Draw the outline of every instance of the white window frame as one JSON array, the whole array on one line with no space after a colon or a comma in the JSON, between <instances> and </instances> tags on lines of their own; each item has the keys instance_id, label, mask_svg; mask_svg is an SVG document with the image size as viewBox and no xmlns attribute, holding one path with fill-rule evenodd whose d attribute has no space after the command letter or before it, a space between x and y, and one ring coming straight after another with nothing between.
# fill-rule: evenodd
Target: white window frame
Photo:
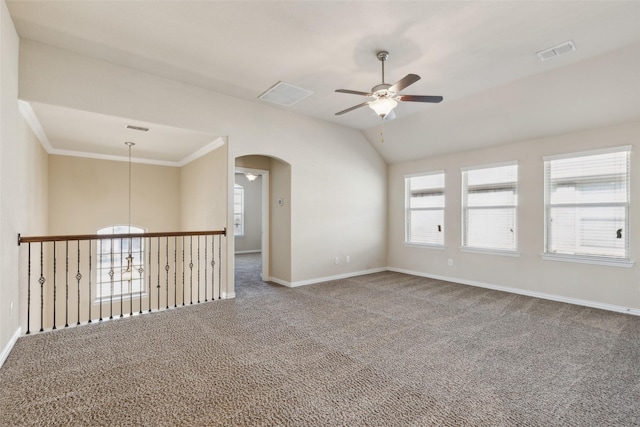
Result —
<instances>
[{"instance_id":1,"label":"white window frame","mask_svg":"<svg viewBox=\"0 0 640 427\"><path fill-rule=\"evenodd\" d=\"M466 252L472 252L496 255L511 256L519 257L518 242L518 214L519 196L518 192L519 180L519 166L517 161L509 161L498 163L472 166L461 168L462 190L461 194L462 200L461 204L462 208L461 218L462 222L461 251ZM490 169L503 167L516 166L516 179L514 187L515 193L515 204L485 205L472 207L468 206L468 172L484 169ZM470 246L468 243L468 237L469 233L468 226L468 220L469 210L475 209L513 209L514 221L514 227L513 231L514 241L514 247L509 249L485 246L481 247L477 246Z\"/></svg>"},{"instance_id":2,"label":"white window frame","mask_svg":"<svg viewBox=\"0 0 640 427\"><path fill-rule=\"evenodd\" d=\"M133 298L146 297L146 289L145 282L146 278L145 259L146 250L145 246L145 242L143 238L137 238L133 240L140 240L140 250L133 252L134 259L131 286L126 292L122 292L124 282L129 281L122 279L123 270L127 268L127 263L126 258L129 253L122 242L130 239L124 239L117 238L111 239L97 240L96 246L95 296L94 301L98 303L111 299L117 300L123 298L128 299ZM130 233L134 234L146 232L142 227L119 224L101 228L97 230L97 234L104 235ZM110 240L111 251L102 252L102 242L106 240ZM108 265L103 266L101 256L108 256L110 260ZM102 272L113 272L113 281L109 278L103 277ZM107 293L103 292L104 286L108 286L110 292ZM141 267L143 268L142 275L137 269ZM120 292L111 292L118 288L122 291ZM134 288L133 283L136 283L138 287ZM116 227L121 229L116 232Z\"/></svg>"},{"instance_id":3,"label":"white window frame","mask_svg":"<svg viewBox=\"0 0 640 427\"><path fill-rule=\"evenodd\" d=\"M404 176L405 188L405 220L404 243L407 246L413 246L440 249L445 249L445 243L444 234L445 226L445 213L446 197L445 193L446 183L446 178L444 169L439 171L411 174ZM409 240L411 219L411 211L442 211L442 223L438 232L442 234L442 243L434 242L418 242ZM409 183L412 178L428 176L433 176L436 175L442 175L443 183L442 187L436 187L428 188L427 190L442 193L443 201L442 206L432 207L411 208L410 204L411 196L411 191Z\"/></svg>"},{"instance_id":4,"label":"white window frame","mask_svg":"<svg viewBox=\"0 0 640 427\"><path fill-rule=\"evenodd\" d=\"M243 237L244 233L245 205L244 188L242 185L235 183L234 188L234 237ZM236 215L239 215L239 224L236 225ZM239 203L235 201L238 196L240 197ZM239 211L236 209L239 208Z\"/></svg>"},{"instance_id":5,"label":"white window frame","mask_svg":"<svg viewBox=\"0 0 640 427\"><path fill-rule=\"evenodd\" d=\"M544 260L572 262L577 263L601 265L620 267L632 267L635 263L631 260L630 229L630 187L631 183L630 174L630 158L632 146L628 145L597 150L584 151L544 157L544 250L541 256ZM619 153L626 152L627 157L626 184L626 202L608 202L586 203L554 204L550 202L551 195L549 190L550 170L551 162L564 159L573 159L598 155ZM553 241L552 230L550 225L551 217L550 211L553 207L572 207L623 207L625 214L625 220L624 233L626 246L624 250L625 255L621 257L596 255L585 253L567 253L553 252L550 247Z\"/></svg>"}]
</instances>

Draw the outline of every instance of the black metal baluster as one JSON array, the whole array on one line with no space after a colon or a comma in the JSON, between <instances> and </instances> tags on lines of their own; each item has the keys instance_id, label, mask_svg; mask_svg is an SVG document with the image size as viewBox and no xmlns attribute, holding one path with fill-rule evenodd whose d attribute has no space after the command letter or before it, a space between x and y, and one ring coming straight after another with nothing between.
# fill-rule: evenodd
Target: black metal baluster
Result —
<instances>
[{"instance_id":1,"label":"black metal baluster","mask_svg":"<svg viewBox=\"0 0 640 427\"><path fill-rule=\"evenodd\" d=\"M130 316L134 315L133 314L133 275L134 271L133 258L131 261L131 266L129 266L129 261L127 261L127 268L130 269L130 278L128 282L128 287L130 299ZM129 238L129 254L133 254L133 249L132 240L133 239Z\"/></svg>"},{"instance_id":2,"label":"black metal baluster","mask_svg":"<svg viewBox=\"0 0 640 427\"><path fill-rule=\"evenodd\" d=\"M182 306L185 306L185 255L185 247L184 236L182 236Z\"/></svg>"},{"instance_id":3,"label":"black metal baluster","mask_svg":"<svg viewBox=\"0 0 640 427\"><path fill-rule=\"evenodd\" d=\"M192 288L193 282L192 278L193 268L193 249L192 240L193 236L190 236L190 265L189 263L190 271L190 304L193 304L193 295Z\"/></svg>"},{"instance_id":4,"label":"black metal baluster","mask_svg":"<svg viewBox=\"0 0 640 427\"><path fill-rule=\"evenodd\" d=\"M100 310L99 315L99 321L103 321L103 300L104 294L103 296L104 289L102 281L102 277L97 280L97 292L97 296L99 303ZM102 266L102 245L104 240L98 240L96 244L101 246L98 252L97 250L98 262L98 266ZM99 268L98 275L102 276L102 272Z\"/></svg>"},{"instance_id":5,"label":"black metal baluster","mask_svg":"<svg viewBox=\"0 0 640 427\"><path fill-rule=\"evenodd\" d=\"M40 284L40 297L41 301L40 314L40 321L41 325L40 332L44 332L43 326L43 322L44 316L43 312L44 302L44 290L43 286L46 281L45 277L43 275L43 241L40 244L40 276L38 281Z\"/></svg>"},{"instance_id":6,"label":"black metal baluster","mask_svg":"<svg viewBox=\"0 0 640 427\"><path fill-rule=\"evenodd\" d=\"M119 294L120 304L120 316L118 317L122 318L123 316L123 309L124 291L123 280L122 276L123 266L123 245L124 239L120 239L120 261L119 276L120 290Z\"/></svg>"},{"instance_id":7,"label":"black metal baluster","mask_svg":"<svg viewBox=\"0 0 640 427\"><path fill-rule=\"evenodd\" d=\"M152 302L151 285L151 277L150 272L151 274L152 250L151 252L152 246L152 241L150 237L149 237L147 242L149 247L149 259L148 263L149 267L148 290L149 288L148 303L148 312L152 312L151 306Z\"/></svg>"},{"instance_id":8,"label":"black metal baluster","mask_svg":"<svg viewBox=\"0 0 640 427\"><path fill-rule=\"evenodd\" d=\"M197 291L198 301L197 299L198 305L201 301L200 300L200 240L201 240L199 236L197 236L197 266L198 264L197 273Z\"/></svg>"},{"instance_id":9,"label":"black metal baluster","mask_svg":"<svg viewBox=\"0 0 640 427\"><path fill-rule=\"evenodd\" d=\"M89 270L89 277L88 296L89 294L88 303L88 323L92 323L92 315L91 311L92 305L92 240L88 241L89 256L88 254Z\"/></svg>"},{"instance_id":10,"label":"black metal baluster","mask_svg":"<svg viewBox=\"0 0 640 427\"><path fill-rule=\"evenodd\" d=\"M216 253L214 245L216 240L216 236L215 234L211 236L211 301L215 301L216 297L215 284L216 286L216 263L215 259Z\"/></svg>"},{"instance_id":11,"label":"black metal baluster","mask_svg":"<svg viewBox=\"0 0 640 427\"><path fill-rule=\"evenodd\" d=\"M113 243L113 239L111 239L110 252L110 269L109 273L110 279L110 315L109 319L113 319L113 303L114 281L114 262Z\"/></svg>"},{"instance_id":12,"label":"black metal baluster","mask_svg":"<svg viewBox=\"0 0 640 427\"><path fill-rule=\"evenodd\" d=\"M168 293L169 279L169 270L170 270L168 254L168 237L169 236L165 237L165 263L166 261L165 267L166 277L165 283L166 285L165 290L166 302L165 300L167 310L169 307Z\"/></svg>"},{"instance_id":13,"label":"black metal baluster","mask_svg":"<svg viewBox=\"0 0 640 427\"><path fill-rule=\"evenodd\" d=\"M27 280L28 285L27 308L27 328L26 335L30 335L30 312L31 290L31 244L29 241L28 246L28 282Z\"/></svg>"},{"instance_id":14,"label":"black metal baluster","mask_svg":"<svg viewBox=\"0 0 640 427\"><path fill-rule=\"evenodd\" d=\"M138 269L140 282L139 283L139 314L142 314L142 298L144 286L143 276L144 270L144 250L142 250L144 247L144 238L140 238L140 246L141 250L140 255L141 263L139 268Z\"/></svg>"},{"instance_id":15,"label":"black metal baluster","mask_svg":"<svg viewBox=\"0 0 640 427\"><path fill-rule=\"evenodd\" d=\"M160 290L161 292L160 278L160 237L157 237L157 287L156 285L157 291L157 309L160 310Z\"/></svg>"},{"instance_id":16,"label":"black metal baluster","mask_svg":"<svg viewBox=\"0 0 640 427\"><path fill-rule=\"evenodd\" d=\"M57 277L57 258L56 247L56 243L54 240L53 245L54 260L53 267L53 330L57 329L56 324L56 303L57 291L56 287Z\"/></svg>"},{"instance_id":17,"label":"black metal baluster","mask_svg":"<svg viewBox=\"0 0 640 427\"><path fill-rule=\"evenodd\" d=\"M80 302L81 298L80 287L80 283L82 276L80 272L81 259L80 252L80 240L77 240L77 272L76 276L77 284L77 325L81 325L80 318Z\"/></svg>"},{"instance_id":18,"label":"black metal baluster","mask_svg":"<svg viewBox=\"0 0 640 427\"><path fill-rule=\"evenodd\" d=\"M69 258L68 243L68 239L65 243L65 327L68 327L69 297Z\"/></svg>"},{"instance_id":19,"label":"black metal baluster","mask_svg":"<svg viewBox=\"0 0 640 427\"><path fill-rule=\"evenodd\" d=\"M174 308L177 308L177 236L174 236Z\"/></svg>"},{"instance_id":20,"label":"black metal baluster","mask_svg":"<svg viewBox=\"0 0 640 427\"><path fill-rule=\"evenodd\" d=\"M207 254L207 246L208 248L207 241L207 235L205 235L204 238L204 282L205 302L209 301L208 300L207 295L207 259L208 261Z\"/></svg>"},{"instance_id":21,"label":"black metal baluster","mask_svg":"<svg viewBox=\"0 0 640 427\"><path fill-rule=\"evenodd\" d=\"M222 288L221 281L221 270L222 266L221 261L221 237L222 236L218 235L218 255L219 259L218 266L218 290L220 300L222 297L221 286ZM226 233L226 228L225 231Z\"/></svg>"}]
</instances>

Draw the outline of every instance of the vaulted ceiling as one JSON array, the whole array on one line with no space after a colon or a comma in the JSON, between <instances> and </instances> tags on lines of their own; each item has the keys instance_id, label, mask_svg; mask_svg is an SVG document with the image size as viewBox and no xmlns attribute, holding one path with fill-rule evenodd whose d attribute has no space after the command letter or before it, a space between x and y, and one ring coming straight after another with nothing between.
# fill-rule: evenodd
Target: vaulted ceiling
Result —
<instances>
[{"instance_id":1,"label":"vaulted ceiling","mask_svg":"<svg viewBox=\"0 0 640 427\"><path fill-rule=\"evenodd\" d=\"M361 130L387 162L397 162L452 151L469 149L607 125L640 118L640 1L581 1L577 2L503 1L343 1L84 1L74 2L50 0L45 2L7 1L9 9L20 37L257 103L267 103L257 97L281 80L314 93L293 106L280 108ZM400 103L394 120L384 122L385 144L380 143L381 120L367 107L337 117L334 113L367 100L358 96L333 92L341 88L367 92L382 81L376 51L389 50L385 76L389 84L412 72L422 78L402 93L445 96L441 104ZM79 144L82 123L103 121L106 138L114 119L44 104L32 106L53 149L100 152L100 144L90 147ZM535 53L571 39L578 50L542 62ZM172 153L170 144L163 152L144 154L157 160L186 158L185 152ZM216 136L185 132L194 138L194 152ZM80 126L55 126L57 119Z\"/></svg>"}]
</instances>

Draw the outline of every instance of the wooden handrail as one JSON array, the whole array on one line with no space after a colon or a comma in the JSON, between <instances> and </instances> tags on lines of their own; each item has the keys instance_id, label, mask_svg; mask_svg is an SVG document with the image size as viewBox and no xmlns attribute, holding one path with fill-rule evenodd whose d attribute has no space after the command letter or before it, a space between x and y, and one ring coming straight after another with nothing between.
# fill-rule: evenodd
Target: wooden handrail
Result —
<instances>
[{"instance_id":1,"label":"wooden handrail","mask_svg":"<svg viewBox=\"0 0 640 427\"><path fill-rule=\"evenodd\" d=\"M43 242L66 241L102 240L137 238L144 238L148 237L152 238L159 237L191 236L214 235L222 235L226 236L226 227L222 230L202 231L172 232L131 233L109 234L96 234L74 235L42 236L36 236L24 237L19 234L18 237L18 245L24 243Z\"/></svg>"}]
</instances>

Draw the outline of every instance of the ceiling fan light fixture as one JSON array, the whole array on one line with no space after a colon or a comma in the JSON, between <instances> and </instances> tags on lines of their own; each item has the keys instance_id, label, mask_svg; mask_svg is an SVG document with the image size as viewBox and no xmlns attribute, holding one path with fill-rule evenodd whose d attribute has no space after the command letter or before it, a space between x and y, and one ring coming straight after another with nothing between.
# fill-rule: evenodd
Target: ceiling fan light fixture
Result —
<instances>
[{"instance_id":1,"label":"ceiling fan light fixture","mask_svg":"<svg viewBox=\"0 0 640 427\"><path fill-rule=\"evenodd\" d=\"M369 102L369 107L375 111L377 115L383 118L387 115L397 106L398 102L391 98L380 98L370 103Z\"/></svg>"}]
</instances>

